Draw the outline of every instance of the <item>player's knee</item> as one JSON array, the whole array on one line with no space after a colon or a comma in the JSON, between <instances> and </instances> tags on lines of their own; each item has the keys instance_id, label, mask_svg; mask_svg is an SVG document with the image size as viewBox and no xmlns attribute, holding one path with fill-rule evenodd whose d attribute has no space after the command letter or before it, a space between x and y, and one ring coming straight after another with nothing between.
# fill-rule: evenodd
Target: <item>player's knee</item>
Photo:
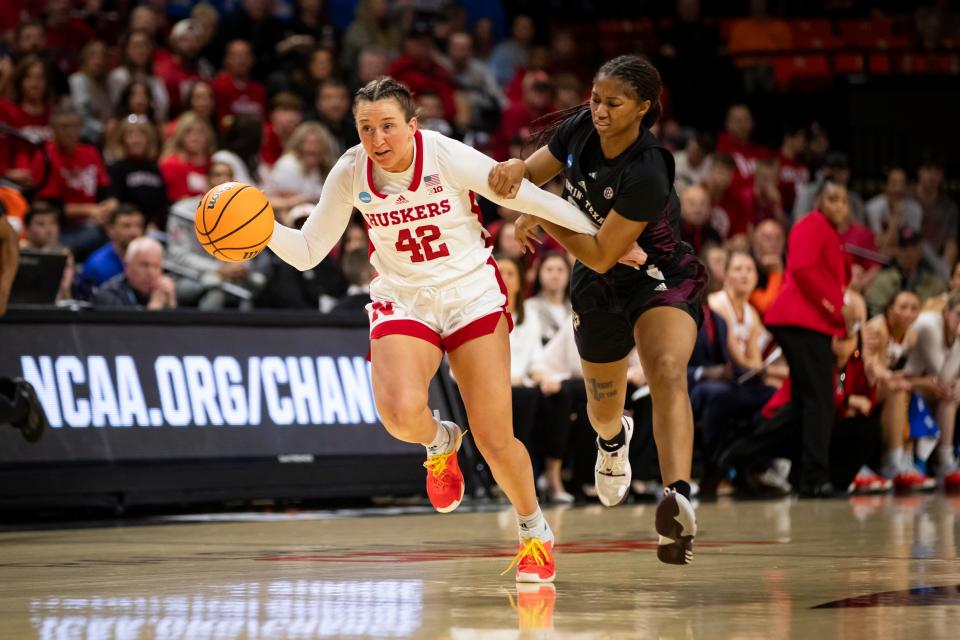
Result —
<instances>
[{"instance_id":1,"label":"player's knee","mask_svg":"<svg viewBox=\"0 0 960 640\"><path fill-rule=\"evenodd\" d=\"M483 457L489 461L495 461L505 458L514 440L512 432L498 433L487 433L474 430L473 433L473 439Z\"/></svg>"},{"instance_id":2,"label":"player's knee","mask_svg":"<svg viewBox=\"0 0 960 640\"><path fill-rule=\"evenodd\" d=\"M655 356L652 371L647 372L647 378L652 388L661 388L673 390L679 392L686 393L687 379L686 363L674 354L670 353L662 353Z\"/></svg>"},{"instance_id":3,"label":"player's knee","mask_svg":"<svg viewBox=\"0 0 960 640\"><path fill-rule=\"evenodd\" d=\"M416 426L418 421L422 416L427 403L426 395L408 392L401 393L391 393L377 400L378 411L385 426L395 435L399 436L409 428Z\"/></svg>"}]
</instances>

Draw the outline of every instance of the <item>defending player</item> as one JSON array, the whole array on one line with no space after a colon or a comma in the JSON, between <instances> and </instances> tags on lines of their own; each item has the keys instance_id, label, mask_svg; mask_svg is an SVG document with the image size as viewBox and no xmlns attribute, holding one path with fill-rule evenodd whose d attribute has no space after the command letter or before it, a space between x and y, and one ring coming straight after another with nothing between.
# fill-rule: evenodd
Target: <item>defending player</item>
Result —
<instances>
[{"instance_id":1,"label":"defending player","mask_svg":"<svg viewBox=\"0 0 960 640\"><path fill-rule=\"evenodd\" d=\"M458 425L433 418L428 406L428 387L446 350L463 398L475 441L519 517L520 551L516 556L518 582L548 582L554 580L553 535L538 506L529 455L512 433L508 335L510 324L503 284L491 255L490 237L480 222L474 191L503 204L487 185L487 176L495 162L472 148L431 131L418 131L413 100L407 87L390 78L378 78L357 92L354 111L361 144L345 152L329 174L317 206L300 231L277 225L269 246L281 259L305 271L322 260L342 235L354 207L360 210L369 226L372 248L371 261L380 276L371 284L370 325L373 386L378 409L387 430L398 439L427 446L427 491L433 505L443 513L457 508L463 495L464 481L455 457L463 435ZM510 207L556 221L581 233L594 233L592 225L571 205L527 182L519 187Z\"/></svg>"},{"instance_id":2,"label":"defending player","mask_svg":"<svg viewBox=\"0 0 960 640\"><path fill-rule=\"evenodd\" d=\"M696 531L695 515L689 501L694 422L687 387L687 369L698 328L707 272L679 234L680 206L674 187L674 160L648 129L660 118L661 76L649 61L637 56L622 56L606 62L595 76L590 103L574 108L541 136L541 141L552 133L547 146L540 147L526 161L515 159L499 164L490 174L490 184L499 195L512 196L525 179L541 185L563 171L566 198L579 206L585 217L600 228L595 235L582 234L549 221L523 217L517 222L517 237L530 249L538 222L577 258L570 285L577 341L587 387L589 420L598 434L598 454L595 472L597 492L604 505L612 506L624 501L631 482L628 449L634 423L623 415L626 388L627 354L636 346L651 389L654 433L666 493L656 512L656 528L660 536L657 558L666 563L687 564L692 560L692 541ZM617 257L636 241L648 256L643 271L617 265Z\"/></svg>"}]
</instances>

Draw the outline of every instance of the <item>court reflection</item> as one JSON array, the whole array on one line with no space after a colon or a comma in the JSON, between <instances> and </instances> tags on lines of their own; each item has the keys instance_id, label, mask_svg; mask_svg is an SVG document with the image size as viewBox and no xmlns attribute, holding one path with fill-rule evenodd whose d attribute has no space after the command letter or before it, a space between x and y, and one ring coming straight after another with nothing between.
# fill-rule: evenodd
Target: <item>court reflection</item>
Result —
<instances>
[{"instance_id":1,"label":"court reflection","mask_svg":"<svg viewBox=\"0 0 960 640\"><path fill-rule=\"evenodd\" d=\"M79 638L102 639L162 638L168 640L214 640L276 638L312 638L350 636L407 637L415 634L423 624L423 582L419 580L345 581L307 580L244 582L219 586L209 585L192 592L161 596L144 594L121 597L94 594L82 597L53 596L32 599L30 605L31 623L39 639L54 640Z\"/></svg>"}]
</instances>

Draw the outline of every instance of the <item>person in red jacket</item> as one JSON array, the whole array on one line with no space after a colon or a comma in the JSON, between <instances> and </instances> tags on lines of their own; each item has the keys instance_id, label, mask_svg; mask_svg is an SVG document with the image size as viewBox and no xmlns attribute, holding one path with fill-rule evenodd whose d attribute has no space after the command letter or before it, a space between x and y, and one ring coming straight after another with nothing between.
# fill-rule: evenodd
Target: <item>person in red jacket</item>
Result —
<instances>
[{"instance_id":1,"label":"person in red jacket","mask_svg":"<svg viewBox=\"0 0 960 640\"><path fill-rule=\"evenodd\" d=\"M830 338L846 334L846 318L854 316L852 309L844 304L844 293L849 277L849 268L837 229L849 213L845 186L827 181L819 196L818 209L796 224L789 234L786 271L780 293L765 315L764 322L782 349L789 365L793 402L800 417L802 448L800 456L800 494L809 497L827 497L835 493L829 478L829 448L834 419L832 377L834 359Z\"/></svg>"}]
</instances>

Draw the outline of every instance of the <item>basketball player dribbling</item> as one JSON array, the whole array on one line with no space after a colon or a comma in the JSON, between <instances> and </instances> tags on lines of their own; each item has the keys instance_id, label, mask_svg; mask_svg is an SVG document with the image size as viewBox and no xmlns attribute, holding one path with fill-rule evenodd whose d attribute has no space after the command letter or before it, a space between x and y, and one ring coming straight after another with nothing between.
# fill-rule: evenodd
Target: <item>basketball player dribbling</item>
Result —
<instances>
[{"instance_id":1,"label":"basketball player dribbling","mask_svg":"<svg viewBox=\"0 0 960 640\"><path fill-rule=\"evenodd\" d=\"M316 208L299 231L277 224L269 247L286 262L305 271L320 262L340 238L355 206L368 222L373 251L370 258L379 275L371 284L370 323L372 378L377 408L388 431L399 440L426 445L427 492L434 507L441 512L453 511L462 499L465 484L456 459L463 433L457 425L433 417L428 406L428 387L445 351L458 384L477 446L518 514L520 548L514 560L518 582L551 582L555 577L554 536L537 503L530 458L522 443L513 437L508 333L511 327L502 280L491 256L491 239L480 222L474 191L500 204L509 202L495 195L486 180L496 162L472 148L434 132L418 130L411 92L392 78L378 78L358 91L353 108L361 144L347 151L329 173ZM538 215L581 233L593 233L593 227L575 207L525 181L509 204L511 208ZM624 252L624 260L637 264L636 251Z\"/></svg>"},{"instance_id":2,"label":"basketball player dribbling","mask_svg":"<svg viewBox=\"0 0 960 640\"><path fill-rule=\"evenodd\" d=\"M627 381L627 355L636 345L650 388L653 407L653 428L665 490L655 517L659 537L658 558L665 563L686 564L692 560L692 544L696 531L695 515L689 500L693 437L693 418L687 387L687 368L701 320L706 270L679 235L680 206L674 187L674 160L648 129L660 118L661 76L648 60L637 56L620 56L602 65L594 80L590 103L565 112L540 137L550 141L525 160L514 159L497 165L488 178L493 189L502 196L511 197L525 180L541 185L563 171L566 196L599 228L595 235L586 235L525 215L517 221L516 236L530 251L538 223L578 259L570 281L576 341L581 358L588 399L588 417L599 438L595 477L598 496L605 506L615 506L625 499L632 480L628 452L634 422L623 414ZM648 254L644 270L635 270L617 264L617 257L635 242Z\"/></svg>"}]
</instances>

